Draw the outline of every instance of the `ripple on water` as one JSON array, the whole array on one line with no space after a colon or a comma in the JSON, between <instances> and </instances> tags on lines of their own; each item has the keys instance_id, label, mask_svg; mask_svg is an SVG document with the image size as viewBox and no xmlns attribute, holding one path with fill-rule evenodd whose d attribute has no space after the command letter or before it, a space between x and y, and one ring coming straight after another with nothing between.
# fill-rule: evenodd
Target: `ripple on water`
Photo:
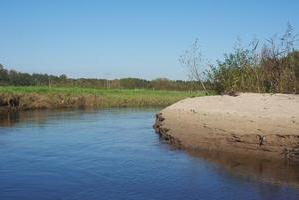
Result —
<instances>
[{"instance_id":1,"label":"ripple on water","mask_svg":"<svg viewBox=\"0 0 299 200\"><path fill-rule=\"evenodd\" d=\"M160 140L153 130L154 116L158 109L127 109L122 109L62 111L39 111L15 113L9 116L1 117L0 126L0 199L8 200L61 199L180 199L299 199L299 188L298 167L277 162L261 160L255 160L227 155L214 154L210 152L188 153L174 149Z\"/></svg>"}]
</instances>

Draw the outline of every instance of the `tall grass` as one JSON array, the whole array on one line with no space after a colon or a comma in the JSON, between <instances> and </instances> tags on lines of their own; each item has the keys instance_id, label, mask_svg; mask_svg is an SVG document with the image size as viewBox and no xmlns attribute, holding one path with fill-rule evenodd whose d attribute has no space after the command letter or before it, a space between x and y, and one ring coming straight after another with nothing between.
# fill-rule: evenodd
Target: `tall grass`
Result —
<instances>
[{"instance_id":1,"label":"tall grass","mask_svg":"<svg viewBox=\"0 0 299 200\"><path fill-rule=\"evenodd\" d=\"M16 102L18 109L54 108L75 107L130 107L153 106L166 106L188 97L203 96L205 92L193 92L171 91L152 90L140 89L100 89L78 88L59 88L37 87L14 87L11 86L7 87L0 87L0 107L12 107L11 102Z\"/></svg>"},{"instance_id":2,"label":"tall grass","mask_svg":"<svg viewBox=\"0 0 299 200\"><path fill-rule=\"evenodd\" d=\"M264 44L259 52L257 51L259 42L255 41L251 43L250 47L244 48L240 46L236 47L232 53L226 54L223 61L217 61L217 66L212 66L208 72L208 82L211 87L220 93L245 92L252 92L291 93L299 93L299 51L295 51L294 44L297 36L292 33L293 28L289 25L285 34L278 38L271 38Z\"/></svg>"}]
</instances>

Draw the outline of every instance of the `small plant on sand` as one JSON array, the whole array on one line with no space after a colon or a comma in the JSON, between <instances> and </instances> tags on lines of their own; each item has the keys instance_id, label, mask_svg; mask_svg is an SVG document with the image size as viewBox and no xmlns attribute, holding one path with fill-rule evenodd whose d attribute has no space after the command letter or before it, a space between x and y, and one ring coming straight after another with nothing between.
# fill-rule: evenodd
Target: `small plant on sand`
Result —
<instances>
[{"instance_id":1,"label":"small plant on sand","mask_svg":"<svg viewBox=\"0 0 299 200\"><path fill-rule=\"evenodd\" d=\"M201 85L202 89L203 90L207 93L208 93L204 81L204 76L203 72L205 67L205 63L203 59L202 54L200 50L200 47L198 39L196 39L189 49L184 52L183 55L180 56L179 60L180 64L188 70L188 75L190 79L190 80L195 81L199 84Z\"/></svg>"}]
</instances>

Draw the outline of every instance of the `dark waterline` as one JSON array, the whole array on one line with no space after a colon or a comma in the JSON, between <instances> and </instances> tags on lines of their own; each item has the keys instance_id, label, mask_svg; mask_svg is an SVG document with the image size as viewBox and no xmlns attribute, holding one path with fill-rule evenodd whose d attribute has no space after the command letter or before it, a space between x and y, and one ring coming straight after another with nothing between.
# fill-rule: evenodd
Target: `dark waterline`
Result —
<instances>
[{"instance_id":1,"label":"dark waterline","mask_svg":"<svg viewBox=\"0 0 299 200\"><path fill-rule=\"evenodd\" d=\"M62 199L66 200L75 199L85 200L94 199L210 199L241 199L245 200L254 199L299 199L299 188L295 183L299 183L298 168L288 168L280 164L273 168L273 163L269 162L245 161L245 166L242 158L234 159L216 155L203 154L198 157L179 150L175 150L160 140L153 130L154 114L158 109L111 109L96 111L41 111L17 113L2 118L0 124L0 200L25 200ZM257 174L256 178L250 174Z\"/></svg>"}]
</instances>

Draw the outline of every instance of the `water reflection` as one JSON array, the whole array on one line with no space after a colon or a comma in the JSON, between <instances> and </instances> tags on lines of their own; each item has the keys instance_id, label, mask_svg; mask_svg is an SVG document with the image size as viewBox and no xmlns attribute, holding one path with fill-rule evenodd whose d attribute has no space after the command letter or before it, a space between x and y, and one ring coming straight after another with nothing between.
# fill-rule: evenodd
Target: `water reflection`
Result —
<instances>
[{"instance_id":1,"label":"water reflection","mask_svg":"<svg viewBox=\"0 0 299 200\"><path fill-rule=\"evenodd\" d=\"M48 123L49 120L55 119L55 121L63 120L68 119L73 119L71 120L79 119L84 114L88 114L89 116L93 114L98 116L98 114L102 112L117 113L119 114L124 113L128 113L137 111L138 112L152 112L154 118L154 113L160 109L160 107L148 107L144 108L123 108L119 109L115 108L109 109L95 109L89 108L75 109L77 110L71 109L43 110L23 111L19 112L19 111L0 111L0 127L11 127L22 124L23 125L27 123L33 124L36 126L42 126Z\"/></svg>"},{"instance_id":2,"label":"water reflection","mask_svg":"<svg viewBox=\"0 0 299 200\"><path fill-rule=\"evenodd\" d=\"M186 152L178 150L172 150L170 146L161 141L151 127L154 121L154 113L160 108L138 109L120 109L92 110L35 111L8 113L0 115L0 183L0 197L8 197L5 199L60 199L65 196L70 199L123 199L265 199L297 199L299 192L299 168L297 164L274 160L261 159L209 151L193 152ZM231 196L232 192L235 197Z\"/></svg>"},{"instance_id":3,"label":"water reflection","mask_svg":"<svg viewBox=\"0 0 299 200\"><path fill-rule=\"evenodd\" d=\"M221 166L225 168L230 176L243 176L252 179L267 182L274 184L287 184L292 185L299 186L299 162L293 162L286 160L271 159L265 158L260 158L253 156L243 156L239 154L227 153L211 151L188 151L189 155L195 156L207 161Z\"/></svg>"},{"instance_id":4,"label":"water reflection","mask_svg":"<svg viewBox=\"0 0 299 200\"><path fill-rule=\"evenodd\" d=\"M38 127L42 127L48 123L48 121L50 121L54 119L56 121L61 121L69 119L75 120L79 118L84 114L93 114L91 113L98 114L100 110L92 109L80 109L76 110L70 109L60 109L58 110L44 110L24 111L20 112L16 111L8 112L4 112L0 113L0 127L10 127L29 124L30 124L31 127L33 125ZM125 109L123 109L123 112L126 112ZM108 110L110 109L105 109Z\"/></svg>"},{"instance_id":5,"label":"water reflection","mask_svg":"<svg viewBox=\"0 0 299 200\"><path fill-rule=\"evenodd\" d=\"M256 157L244 156L237 154L226 153L210 151L187 151L191 155L203 159L211 163L214 163L223 166L229 172L231 176L248 176L248 177L278 184L288 184L299 185L299 162L290 162L286 160L261 159ZM73 119L80 117L80 113L96 114L100 111L90 109L88 110L78 110L75 112L71 110L49 111L50 110L37 111L9 112L0 114L0 127L11 127L19 124L34 123L36 126L43 127L52 116L58 121L71 118ZM131 112L131 109L122 109L117 111L118 113L123 112Z\"/></svg>"},{"instance_id":6,"label":"water reflection","mask_svg":"<svg viewBox=\"0 0 299 200\"><path fill-rule=\"evenodd\" d=\"M4 112L0 113L0 127L11 127L19 123L25 123L28 121L33 121L38 124L43 124L47 119L49 113L47 112L49 111L25 111L21 112L13 111L11 112Z\"/></svg>"}]
</instances>

